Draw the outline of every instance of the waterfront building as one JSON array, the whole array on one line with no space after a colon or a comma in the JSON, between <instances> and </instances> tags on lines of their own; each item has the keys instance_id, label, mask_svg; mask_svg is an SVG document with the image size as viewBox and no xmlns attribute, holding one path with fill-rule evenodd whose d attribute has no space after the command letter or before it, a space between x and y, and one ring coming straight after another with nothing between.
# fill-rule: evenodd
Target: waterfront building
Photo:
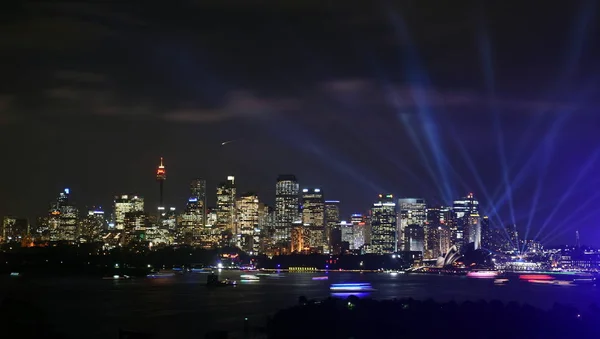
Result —
<instances>
[{"instance_id":1,"label":"waterfront building","mask_svg":"<svg viewBox=\"0 0 600 339\"><path fill-rule=\"evenodd\" d=\"M248 193L241 195L236 201L238 221L237 246L243 250L251 254L255 254L259 252L260 242L259 238L260 234L259 222L260 220L260 206L258 195L254 193Z\"/></svg>"},{"instance_id":2,"label":"waterfront building","mask_svg":"<svg viewBox=\"0 0 600 339\"><path fill-rule=\"evenodd\" d=\"M333 249L340 246L341 240L341 236L339 228L340 219L339 200L326 200L324 204L325 213L326 243L328 245L328 249L327 249L329 253L334 253Z\"/></svg>"},{"instance_id":3,"label":"waterfront building","mask_svg":"<svg viewBox=\"0 0 600 339\"><path fill-rule=\"evenodd\" d=\"M123 230L125 226L125 214L131 212L144 212L144 201L143 197L135 195L120 195L115 197L113 202L114 220L114 228L117 230Z\"/></svg>"},{"instance_id":4,"label":"waterfront building","mask_svg":"<svg viewBox=\"0 0 600 339\"><path fill-rule=\"evenodd\" d=\"M398 236L398 246L397 244L398 250L411 251L404 246L409 243L404 237L407 233L403 230L409 225L418 225L424 228L426 219L427 219L426 204L425 200L420 198L400 198L398 201Z\"/></svg>"},{"instance_id":5,"label":"waterfront building","mask_svg":"<svg viewBox=\"0 0 600 339\"><path fill-rule=\"evenodd\" d=\"M291 229L294 223L301 222L300 210L299 183L294 175L280 175L277 179L275 194L275 240L284 243L290 240L291 236Z\"/></svg>"},{"instance_id":6,"label":"waterfront building","mask_svg":"<svg viewBox=\"0 0 600 339\"><path fill-rule=\"evenodd\" d=\"M371 248L374 253L379 254L393 253L397 251L397 226L396 203L394 202L393 195L391 194L384 195L380 194L377 202L374 203L371 209L371 223L372 229Z\"/></svg>"},{"instance_id":7,"label":"waterfront building","mask_svg":"<svg viewBox=\"0 0 600 339\"><path fill-rule=\"evenodd\" d=\"M238 233L237 226L236 205L236 189L234 176L228 176L226 181L220 183L217 188L217 207L216 211L217 215L217 219L216 226L222 230L226 231L233 235Z\"/></svg>"},{"instance_id":8,"label":"waterfront building","mask_svg":"<svg viewBox=\"0 0 600 339\"><path fill-rule=\"evenodd\" d=\"M453 208L457 223L456 243L459 248L472 243L474 244L474 249L479 249L481 246L481 228L479 210L479 203L474 196L473 193L469 193L466 197L454 201Z\"/></svg>"}]
</instances>

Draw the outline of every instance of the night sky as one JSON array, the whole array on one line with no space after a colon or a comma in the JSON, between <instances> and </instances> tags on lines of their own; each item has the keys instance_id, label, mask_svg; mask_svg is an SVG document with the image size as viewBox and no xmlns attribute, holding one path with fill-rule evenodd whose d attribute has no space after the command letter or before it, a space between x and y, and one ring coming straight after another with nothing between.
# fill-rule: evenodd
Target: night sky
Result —
<instances>
[{"instance_id":1,"label":"night sky","mask_svg":"<svg viewBox=\"0 0 600 339\"><path fill-rule=\"evenodd\" d=\"M154 175L160 156L164 156L167 173L165 202L183 209L190 179L199 176L208 180L209 205L214 204L216 185L228 175L235 174L239 192L257 191L262 200L272 205L277 174L296 174L302 187L321 187L329 199L341 199L344 215L367 210L378 192L390 192L400 196L419 196L442 204L473 191L494 223L516 223L522 231L549 244L574 241L577 228L584 244L600 245L600 175L600 118L597 111L600 99L600 43L596 1L486 1L360 1L273 0L201 1L158 1L105 4L16 2L0 11L0 144L2 148L0 214L33 217L43 214L61 189L69 187L78 206L99 205L109 208L114 194L133 193L145 196L148 210L158 203L158 188ZM238 140L222 147L225 140Z\"/></svg>"}]
</instances>

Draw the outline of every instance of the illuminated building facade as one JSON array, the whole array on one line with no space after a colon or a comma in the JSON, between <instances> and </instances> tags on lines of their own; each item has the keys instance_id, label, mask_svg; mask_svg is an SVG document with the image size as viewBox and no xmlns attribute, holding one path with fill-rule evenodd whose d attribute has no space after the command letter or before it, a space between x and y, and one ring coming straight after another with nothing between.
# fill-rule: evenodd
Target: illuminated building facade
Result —
<instances>
[{"instance_id":1,"label":"illuminated building facade","mask_svg":"<svg viewBox=\"0 0 600 339\"><path fill-rule=\"evenodd\" d=\"M238 233L236 215L236 189L234 176L228 176L226 181L220 183L217 189L217 207L216 211L217 215L217 220L216 224L218 228L225 230L234 235Z\"/></svg>"},{"instance_id":2,"label":"illuminated building facade","mask_svg":"<svg viewBox=\"0 0 600 339\"><path fill-rule=\"evenodd\" d=\"M425 236L424 229L422 226L415 224L410 224L404 228L404 251L419 252L424 253Z\"/></svg>"},{"instance_id":3,"label":"illuminated building facade","mask_svg":"<svg viewBox=\"0 0 600 339\"><path fill-rule=\"evenodd\" d=\"M81 219L80 224L80 234L79 238L80 242L85 242L89 243L94 242L98 242L102 240L102 234L106 229L107 224L106 223L105 215L104 211L99 208L95 208L88 211L87 215Z\"/></svg>"},{"instance_id":4,"label":"illuminated building facade","mask_svg":"<svg viewBox=\"0 0 600 339\"><path fill-rule=\"evenodd\" d=\"M494 233L491 227L490 221L488 217L484 216L480 221L481 227L481 244L482 248L490 250L497 252L499 250L495 244Z\"/></svg>"},{"instance_id":5,"label":"illuminated building facade","mask_svg":"<svg viewBox=\"0 0 600 339\"><path fill-rule=\"evenodd\" d=\"M329 246L328 250L331 254L335 247L341 245L341 236L339 228L340 219L339 200L326 200L324 203L325 225L326 243Z\"/></svg>"},{"instance_id":6,"label":"illuminated building facade","mask_svg":"<svg viewBox=\"0 0 600 339\"><path fill-rule=\"evenodd\" d=\"M396 205L392 194L388 194L386 195L380 194L378 201L374 203L371 209L371 244L370 249L373 253L380 254L392 253L397 251L397 224Z\"/></svg>"},{"instance_id":7,"label":"illuminated building facade","mask_svg":"<svg viewBox=\"0 0 600 339\"><path fill-rule=\"evenodd\" d=\"M344 250L353 250L355 249L354 244L354 229L352 223L348 223L347 221L341 221L339 225L341 237L341 249Z\"/></svg>"},{"instance_id":8,"label":"illuminated building facade","mask_svg":"<svg viewBox=\"0 0 600 339\"><path fill-rule=\"evenodd\" d=\"M366 242L367 228L366 217L361 214L352 214L351 219L352 228L353 242L351 249L360 249Z\"/></svg>"},{"instance_id":9,"label":"illuminated building facade","mask_svg":"<svg viewBox=\"0 0 600 339\"><path fill-rule=\"evenodd\" d=\"M190 245L196 244L202 235L205 225L207 225L206 200L206 181L202 179L194 179L190 184L190 198L189 196L184 212L179 217L178 242Z\"/></svg>"},{"instance_id":10,"label":"illuminated building facade","mask_svg":"<svg viewBox=\"0 0 600 339\"><path fill-rule=\"evenodd\" d=\"M479 249L481 246L481 228L479 212L479 203L474 197L473 193L469 193L466 197L454 201L453 206L457 227L456 239L453 239L457 247L461 248L470 243L474 244L475 249Z\"/></svg>"},{"instance_id":11,"label":"illuminated building facade","mask_svg":"<svg viewBox=\"0 0 600 339\"><path fill-rule=\"evenodd\" d=\"M124 222L124 228L121 243L124 244L128 244L134 241L139 242L145 240L145 235L147 228L147 217L144 211L133 211L125 213Z\"/></svg>"},{"instance_id":12,"label":"illuminated building facade","mask_svg":"<svg viewBox=\"0 0 600 339\"><path fill-rule=\"evenodd\" d=\"M254 193L247 193L240 196L237 200L238 229L237 242L238 247L251 254L255 254L259 252L260 244L260 230L259 225L260 215L260 206L258 195Z\"/></svg>"},{"instance_id":13,"label":"illuminated building facade","mask_svg":"<svg viewBox=\"0 0 600 339\"><path fill-rule=\"evenodd\" d=\"M188 203L193 200L193 204L190 208L193 209L194 214L200 214L202 217L202 226L206 226L207 205L206 180L202 179L194 179L190 185L190 199L188 199Z\"/></svg>"},{"instance_id":14,"label":"illuminated building facade","mask_svg":"<svg viewBox=\"0 0 600 339\"><path fill-rule=\"evenodd\" d=\"M314 189L302 189L302 224L310 229L310 247L318 252L322 252L323 250L325 239L325 222L324 199L321 189L316 188Z\"/></svg>"},{"instance_id":15,"label":"illuminated building facade","mask_svg":"<svg viewBox=\"0 0 600 339\"><path fill-rule=\"evenodd\" d=\"M452 240L453 212L450 208L444 207L429 207L427 210L427 218L424 231L425 240L424 249L424 259L436 259L444 255L452 245Z\"/></svg>"},{"instance_id":16,"label":"illuminated building facade","mask_svg":"<svg viewBox=\"0 0 600 339\"><path fill-rule=\"evenodd\" d=\"M398 200L398 249L406 251L411 251L405 247L408 243L404 237L407 233L403 230L409 225L418 225L424 228L427 217L426 209L427 207L424 199L416 198L402 198Z\"/></svg>"},{"instance_id":17,"label":"illuminated building facade","mask_svg":"<svg viewBox=\"0 0 600 339\"><path fill-rule=\"evenodd\" d=\"M292 253L302 253L307 254L311 252L310 241L311 234L309 227L305 227L299 221L292 224L290 235L290 249Z\"/></svg>"},{"instance_id":18,"label":"illuminated building facade","mask_svg":"<svg viewBox=\"0 0 600 339\"><path fill-rule=\"evenodd\" d=\"M179 242L186 244L191 245L195 242L202 232L203 227L206 216L201 213L198 203L198 198L194 197L189 197L185 210L180 216L179 225L180 225L179 234Z\"/></svg>"},{"instance_id":19,"label":"illuminated building facade","mask_svg":"<svg viewBox=\"0 0 600 339\"><path fill-rule=\"evenodd\" d=\"M178 228L178 216L176 212L176 208L174 207L167 208L163 207L159 207L159 221L158 226L164 229L170 230L174 230Z\"/></svg>"},{"instance_id":20,"label":"illuminated building facade","mask_svg":"<svg viewBox=\"0 0 600 339\"><path fill-rule=\"evenodd\" d=\"M49 213L48 220L48 225L49 239L52 241L59 241L76 242L78 235L78 209L70 203L70 189L65 188L63 192L60 192L59 196L55 203L52 203Z\"/></svg>"},{"instance_id":21,"label":"illuminated building facade","mask_svg":"<svg viewBox=\"0 0 600 339\"><path fill-rule=\"evenodd\" d=\"M123 230L125 227L125 214L131 212L144 212L144 200L142 197L135 195L121 195L115 196L113 204L115 230Z\"/></svg>"},{"instance_id":22,"label":"illuminated building facade","mask_svg":"<svg viewBox=\"0 0 600 339\"><path fill-rule=\"evenodd\" d=\"M294 223L301 222L300 210L299 187L298 181L294 175L280 175L277 179L276 187L275 206L275 237L276 241L288 241L291 236L291 228Z\"/></svg>"},{"instance_id":23,"label":"illuminated building facade","mask_svg":"<svg viewBox=\"0 0 600 339\"><path fill-rule=\"evenodd\" d=\"M27 219L5 216L3 219L1 232L0 233L0 243L15 242L20 242L24 239L29 236L30 232L30 228L29 223Z\"/></svg>"}]
</instances>

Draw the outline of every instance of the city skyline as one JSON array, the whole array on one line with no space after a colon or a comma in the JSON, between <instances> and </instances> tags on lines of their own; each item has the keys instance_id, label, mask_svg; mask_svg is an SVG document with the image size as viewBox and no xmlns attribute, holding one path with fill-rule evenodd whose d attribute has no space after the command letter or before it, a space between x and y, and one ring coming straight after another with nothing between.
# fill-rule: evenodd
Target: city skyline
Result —
<instances>
[{"instance_id":1,"label":"city skyline","mask_svg":"<svg viewBox=\"0 0 600 339\"><path fill-rule=\"evenodd\" d=\"M588 243L600 244L598 178L600 171L598 89L599 26L592 24L598 5L592 0L579 0L565 4L516 2L429 4L414 1L346 2L324 5L318 1L266 1L258 3L235 1L233 7L217 2L182 1L168 6L148 4L138 11L136 4L117 8L108 4L18 4L3 11L11 19L1 23L0 143L5 164L0 167L0 215L30 215L43 209L63 187L70 187L77 204L109 206L113 195L134 192L154 202L156 184L149 169L155 169L158 155L166 157L169 174L164 191L164 200L183 209L190 179L199 177L207 180L209 191L228 174L238 178L238 191L256 191L268 201L275 195L272 178L281 173L295 173L304 187L322 187L330 198L342 200L344 214L362 211L371 204L370 197L385 191L447 204L468 192L476 193L491 218L524 227L531 237L549 235L556 242L568 242L577 228Z\"/></svg>"},{"instance_id":2,"label":"city skyline","mask_svg":"<svg viewBox=\"0 0 600 339\"><path fill-rule=\"evenodd\" d=\"M122 200L133 199L132 201L141 200L141 206L130 211L146 212L146 216L154 214L156 210L161 211L170 210L178 215L187 213L190 205L198 203L198 198L203 194L206 201L206 209L199 209L208 212L208 208L217 215L213 227L234 230L234 222L237 228L241 221L233 210L240 208L236 205L246 197L251 197L275 211L277 207L277 193L266 203L264 196L256 191L241 191L237 189L236 177L230 175L214 186L214 192L210 192L210 187L205 179L199 178L191 179L188 183L188 198L178 200L177 204L165 200L161 206L161 199L163 199L165 174L168 167L164 165L164 157L160 157L160 164L158 172L163 180L157 180L160 187L156 189L155 199L131 192L114 195L111 203L104 205L95 204L87 205L81 205L71 197L72 188L64 188L59 194L58 203L64 196L70 199L71 205L78 210L79 218L84 219L86 214L101 211L107 216L106 222L114 221L113 229L123 229L123 211L120 215L116 209L117 203ZM466 205L471 205L475 195L473 191L454 198L450 203L441 203L424 198L425 194L414 195L411 197L388 193L387 197L393 196L394 208L398 218L402 218L402 222L398 219L396 233L398 245L394 248L411 247L404 238L405 234L404 227L411 223L423 225L428 211L444 208L454 211L459 219L463 218L463 211L469 211L471 207L462 207ZM322 203L320 215L323 222L320 227L327 226L326 209L327 203L334 202L340 211L339 220L343 223L352 224L353 217L364 213L369 214L373 207L372 202L362 208L345 213L344 202L324 194L321 186L308 188L302 185L295 175L279 175L274 183L280 180L292 180L297 183L296 202L300 208L299 212L304 211L306 201L311 199L314 194L319 194ZM220 221L219 213L221 209L219 203L219 191L224 192L222 187L233 187L230 198L233 203L231 212L227 212L230 216L231 222L225 222ZM414 206L422 205L423 210L421 216L407 215L402 203L407 203L414 212ZM30 225L35 223L35 219L46 214L47 211L31 216L8 214L0 217L10 217L25 218L30 220ZM494 220L491 224L495 228L501 227L507 230L513 227L509 222L500 223ZM299 213L300 219L304 225L308 225L305 213ZM479 234L476 243L475 248L480 248L481 234ZM380 194L370 197L372 201L378 196L380 200L387 195ZM475 199L475 211L477 212L481 202ZM482 210L483 216L489 224L488 214ZM462 225L466 233L468 238L468 225ZM50 212L54 207L55 202L50 202ZM201 221L206 224L206 213ZM517 229L522 228L522 225L517 225ZM178 227L184 227L185 222ZM413 218L418 221L413 223ZM479 212L476 218L480 218ZM227 226L228 223L233 226Z\"/></svg>"},{"instance_id":3,"label":"city skyline","mask_svg":"<svg viewBox=\"0 0 600 339\"><path fill-rule=\"evenodd\" d=\"M57 202L50 202L50 218L54 214L53 210L59 211L61 205L70 208L73 220L85 220L86 213L91 216L103 215L103 229L123 230L126 223L131 221L139 227L148 222L147 217L171 211L173 217L182 218L177 222L173 219L173 227L189 233L199 223L238 234L253 236L252 226L262 228L266 225L259 226L262 205L272 211L274 224L268 225L275 231L274 238L289 241L290 233L296 220L305 226L316 227L320 233L325 232L324 240L328 242L331 229L326 207L333 203L337 209L337 227L347 225L357 228L357 222L363 221L363 213L370 216L381 206L393 206L388 218L393 215L394 220L387 232L393 232L394 242L388 242L385 252L420 248L420 252L439 255L443 253L424 249L422 244L427 243L428 236L422 234L423 230L429 220L442 220L447 217L440 216L431 218L431 213L441 209L451 211L457 220L460 234L459 238L465 238L466 242L453 243L463 246L470 242L474 242L475 249L481 248L482 232L480 221L485 219L488 228L504 228L506 235L501 232L496 237L507 238L512 225L490 222L484 211L480 217L479 208L480 204L471 191L463 197L457 197L449 204L440 204L429 202L421 197L411 198L389 194L378 194L379 201L361 210L346 214L339 212L344 203L327 197L321 188L303 188L295 175L278 175L276 182L276 193L273 204L265 204L265 200L258 193L250 191L238 191L234 176L229 176L218 184L213 195L206 191L209 187L204 179L198 178L192 179L189 184L189 193L184 209L173 206L178 204L163 203L164 182L167 170L162 156L157 177L159 184L157 203L149 203L143 196L129 193L116 195L108 208L97 205L81 207L71 199L71 188L66 188L60 193ZM413 231L421 232L421 245L415 245L408 234L415 234L404 230L408 226L420 226ZM285 209L297 210L298 216L294 216L279 225L277 213L290 214ZM470 230L471 216L475 216L478 227L476 236ZM257 205L254 209L255 216L244 215L252 202ZM207 223L208 207L216 218L212 223ZM215 206L205 205L208 196L215 196ZM75 239L77 221L73 221L70 239ZM125 220L129 212L140 213L133 218L138 221ZM278 205L278 189L284 198L282 205ZM277 233L282 227L286 229L285 235ZM354 243L356 235L351 234L350 244ZM360 235L360 244L365 243L364 235ZM255 253L259 245L251 245ZM350 249L359 249L359 246L350 245ZM3 217L22 217L24 216L7 215ZM38 219L33 225L40 227ZM36 220L46 213L36 215ZM257 244L259 237L254 235ZM199 213L201 218L193 217ZM77 230L83 233L91 231ZM345 237L342 230L341 239ZM225 197L223 202L219 196Z\"/></svg>"}]
</instances>

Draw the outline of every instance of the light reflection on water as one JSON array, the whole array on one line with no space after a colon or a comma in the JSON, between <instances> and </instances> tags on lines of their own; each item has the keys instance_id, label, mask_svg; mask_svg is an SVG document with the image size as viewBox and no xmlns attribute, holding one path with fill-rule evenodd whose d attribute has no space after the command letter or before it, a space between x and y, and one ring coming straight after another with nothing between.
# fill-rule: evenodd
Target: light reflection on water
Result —
<instances>
[{"instance_id":1,"label":"light reflection on water","mask_svg":"<svg viewBox=\"0 0 600 339\"><path fill-rule=\"evenodd\" d=\"M237 287L228 287L215 289L205 288L207 274L178 274L157 279L145 278L118 281L84 278L49 278L37 280L0 280L0 298L8 295L26 298L45 312L59 330L71 337L102 338L114 338L118 328L151 332L162 338L203 337L207 330L242 329L244 317L249 317L251 324L264 325L266 317L283 308L297 305L299 296L304 296L308 299L323 299L329 297L344 298L353 295L363 298L387 299L398 298L433 299L438 301L496 299L506 302L513 301L531 304L538 307L549 308L556 302L573 305L581 309L597 299L598 288L590 286L578 286L570 288L535 284L521 284L495 285L493 280L469 279L465 277L403 274L394 276L389 274L330 272L327 280L312 280L324 273L281 273L277 275L261 275L258 281L241 282L240 276L248 273L223 270L219 278L239 281ZM331 293L330 284L350 283L370 283L375 290L369 293L355 292Z\"/></svg>"}]
</instances>

